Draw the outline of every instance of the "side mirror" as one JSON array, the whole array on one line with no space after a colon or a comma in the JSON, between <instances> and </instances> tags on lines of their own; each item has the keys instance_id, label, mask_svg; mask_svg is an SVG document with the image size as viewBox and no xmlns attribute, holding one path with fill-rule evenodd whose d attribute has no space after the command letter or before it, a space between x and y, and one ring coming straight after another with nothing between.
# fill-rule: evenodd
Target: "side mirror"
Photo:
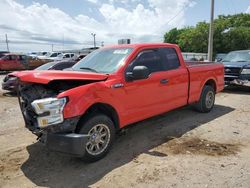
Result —
<instances>
[{"instance_id":1,"label":"side mirror","mask_svg":"<svg viewBox=\"0 0 250 188\"><path fill-rule=\"evenodd\" d=\"M128 81L137 80L144 79L148 78L149 74L149 71L147 67L145 66L135 66L132 71L133 72L128 72L126 73L126 77Z\"/></svg>"}]
</instances>

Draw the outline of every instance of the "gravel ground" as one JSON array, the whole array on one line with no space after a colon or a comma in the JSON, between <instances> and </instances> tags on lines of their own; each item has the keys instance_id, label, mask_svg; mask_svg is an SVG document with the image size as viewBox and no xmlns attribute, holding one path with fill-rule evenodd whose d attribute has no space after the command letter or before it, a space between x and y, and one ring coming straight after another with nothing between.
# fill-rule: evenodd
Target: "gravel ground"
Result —
<instances>
[{"instance_id":1,"label":"gravel ground","mask_svg":"<svg viewBox=\"0 0 250 188\"><path fill-rule=\"evenodd\" d=\"M127 128L124 135L118 136L113 148L105 158L95 163L87 164L78 159L56 153L50 152L41 144L37 142L35 137L29 131L24 128L24 123L18 105L17 98L1 90L0 93L0 187L99 187L198 187L249 187L250 183L250 97L248 89L238 88L230 88L217 95L216 104L212 112L205 114L196 113L188 106L138 123ZM0 75L1 82L4 75Z\"/></svg>"}]
</instances>

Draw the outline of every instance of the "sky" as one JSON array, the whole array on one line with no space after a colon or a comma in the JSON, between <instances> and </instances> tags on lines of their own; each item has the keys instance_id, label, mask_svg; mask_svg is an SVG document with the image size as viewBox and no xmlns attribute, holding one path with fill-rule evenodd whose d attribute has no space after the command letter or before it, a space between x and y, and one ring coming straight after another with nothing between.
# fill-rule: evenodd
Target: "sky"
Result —
<instances>
[{"instance_id":1,"label":"sky","mask_svg":"<svg viewBox=\"0 0 250 188\"><path fill-rule=\"evenodd\" d=\"M93 37L91 33L96 33L96 43L99 47L102 42L106 45L117 44L118 39L126 38L130 38L132 43L153 42L162 42L164 33L169 30L175 27L180 28L187 26L194 26L197 22L204 21L209 21L210 13L210 0L0 0L0 50L6 50L5 36L7 33L10 51L28 52L31 51L51 51L53 46L53 50L72 49L77 49L93 46ZM223 15L242 13L250 13L250 0L215 0L215 19L218 15L225 14Z\"/></svg>"}]
</instances>

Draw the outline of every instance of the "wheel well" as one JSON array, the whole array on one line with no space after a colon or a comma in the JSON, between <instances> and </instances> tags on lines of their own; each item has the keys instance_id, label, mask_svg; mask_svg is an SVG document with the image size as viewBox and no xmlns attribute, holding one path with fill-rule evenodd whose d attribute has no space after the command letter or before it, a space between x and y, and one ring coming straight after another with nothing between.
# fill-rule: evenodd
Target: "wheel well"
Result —
<instances>
[{"instance_id":1,"label":"wheel well","mask_svg":"<svg viewBox=\"0 0 250 188\"><path fill-rule=\"evenodd\" d=\"M79 122L76 127L76 132L79 132L81 128L83 122L91 115L95 113L101 113L107 115L113 122L116 130L118 130L120 129L119 122L119 117L115 109L110 105L103 103L96 103L89 107L81 118Z\"/></svg>"},{"instance_id":2,"label":"wheel well","mask_svg":"<svg viewBox=\"0 0 250 188\"><path fill-rule=\"evenodd\" d=\"M213 88L216 93L216 88L217 90L216 86L216 82L212 79L211 79L207 81L206 81L205 85L207 85L213 87Z\"/></svg>"}]
</instances>

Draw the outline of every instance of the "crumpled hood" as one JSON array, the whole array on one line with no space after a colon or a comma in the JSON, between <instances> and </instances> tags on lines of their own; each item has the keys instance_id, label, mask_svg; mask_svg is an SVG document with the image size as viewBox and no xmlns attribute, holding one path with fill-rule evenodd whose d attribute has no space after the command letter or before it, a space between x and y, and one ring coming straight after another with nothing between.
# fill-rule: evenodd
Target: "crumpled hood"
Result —
<instances>
[{"instance_id":1,"label":"crumpled hood","mask_svg":"<svg viewBox=\"0 0 250 188\"><path fill-rule=\"evenodd\" d=\"M104 74L94 73L87 72L67 71L51 71L53 70L46 71L42 71L35 70L33 71L25 71L15 72L15 76L19 78L21 81L26 82L36 83L47 84L51 81L56 80L81 80L79 81L86 80L94 80L99 81L107 79L108 75Z\"/></svg>"}]
</instances>

